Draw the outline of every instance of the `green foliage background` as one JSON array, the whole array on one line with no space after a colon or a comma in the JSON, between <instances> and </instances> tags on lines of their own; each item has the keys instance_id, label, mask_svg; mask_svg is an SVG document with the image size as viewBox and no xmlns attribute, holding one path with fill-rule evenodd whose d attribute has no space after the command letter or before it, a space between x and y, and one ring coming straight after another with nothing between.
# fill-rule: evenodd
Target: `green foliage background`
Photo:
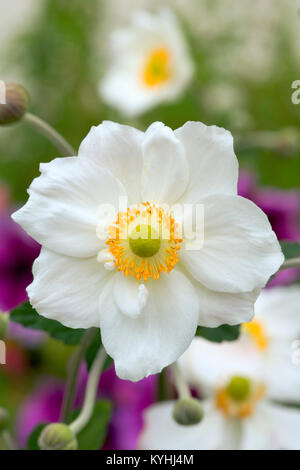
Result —
<instances>
[{"instance_id":1,"label":"green foliage background","mask_svg":"<svg viewBox=\"0 0 300 470\"><path fill-rule=\"evenodd\" d=\"M100 50L105 50L105 44L97 44L105 19L105 4L99 0L45 0L40 16L30 29L16 38L1 64L2 71L11 70L12 64L18 64L24 78L24 84L31 94L31 111L53 124L76 149L92 125L96 125L104 119L110 119L128 123L144 129L155 120L161 120L175 129L188 120L200 120L208 124L216 124L230 129L236 137L242 132L233 126L231 113L234 109L221 113L214 112L214 108L204 103L202 94L212 82L227 83L229 78L214 69L209 58L225 42L233 41L230 34L213 42L198 41L186 24L181 24L190 43L191 50L196 66L196 74L192 84L178 102L158 107L139 118L131 121L106 106L101 100L97 92L98 83L104 71L105 65ZM279 130L283 128L299 129L300 119L300 107L291 103L291 83L299 77L299 64L295 63L289 46L286 42L284 26L277 36L279 67L276 63L270 80L257 82L232 76L230 83L242 90L246 100L246 108L254 123L251 130ZM0 178L10 184L15 201L23 201L26 197L26 189L34 176L38 175L38 165L40 161L47 162L57 155L57 151L41 137L22 124L10 128L8 133L0 132ZM257 150L237 151L241 165L255 170L262 184L288 188L300 186L300 152L299 148L287 154L269 150ZM211 95L211 102L218 98Z\"/></svg>"}]
</instances>

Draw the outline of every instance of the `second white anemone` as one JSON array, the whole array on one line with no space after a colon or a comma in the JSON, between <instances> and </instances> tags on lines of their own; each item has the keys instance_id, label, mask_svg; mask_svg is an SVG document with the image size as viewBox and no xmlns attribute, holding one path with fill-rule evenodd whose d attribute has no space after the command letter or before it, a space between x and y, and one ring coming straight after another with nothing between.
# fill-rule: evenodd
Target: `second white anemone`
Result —
<instances>
[{"instance_id":1,"label":"second white anemone","mask_svg":"<svg viewBox=\"0 0 300 470\"><path fill-rule=\"evenodd\" d=\"M233 140L230 133L214 126L208 127L198 122L189 122L176 131L156 122L144 133L130 127L110 122L105 122L91 130L80 146L78 157L60 158L40 166L41 174L30 186L28 203L12 216L26 231L42 245L41 254L33 266L34 280L28 289L30 302L40 314L74 328L100 327L103 344L115 361L117 374L122 378L136 381L150 374L156 373L182 355L192 341L198 324L212 328L226 323L231 325L249 321L253 315L253 304L260 290L284 260L281 250L265 214L251 202L237 195L238 164L233 149ZM179 206L201 204L204 209L202 224L204 246L197 245L197 240L186 239L185 232L181 233L183 220L168 208L175 204ZM184 212L184 222L192 220L193 209Z\"/></svg>"}]
</instances>

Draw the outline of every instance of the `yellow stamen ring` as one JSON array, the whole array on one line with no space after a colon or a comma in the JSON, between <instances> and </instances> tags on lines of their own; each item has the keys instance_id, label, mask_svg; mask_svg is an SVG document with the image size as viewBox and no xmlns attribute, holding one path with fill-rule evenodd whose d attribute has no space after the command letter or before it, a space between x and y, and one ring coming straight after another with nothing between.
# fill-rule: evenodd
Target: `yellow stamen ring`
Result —
<instances>
[{"instance_id":1,"label":"yellow stamen ring","mask_svg":"<svg viewBox=\"0 0 300 470\"><path fill-rule=\"evenodd\" d=\"M257 402L262 399L265 393L265 387L261 384L252 384L250 380L242 377L233 377L226 386L218 389L215 398L215 405L227 418L238 418L242 419L251 416L253 413Z\"/></svg>"},{"instance_id":2,"label":"yellow stamen ring","mask_svg":"<svg viewBox=\"0 0 300 470\"><path fill-rule=\"evenodd\" d=\"M109 251L113 256L115 260L115 264L119 271L123 271L126 276L130 275L135 277L138 281L142 280L145 282L150 278L157 280L163 272L169 273L174 268L178 261L178 252L181 247L182 240L178 235L178 225L170 214L161 207L147 202L128 208L126 212L120 211L117 216L116 222L108 228L109 240L106 242L109 247Z\"/></svg>"},{"instance_id":3,"label":"yellow stamen ring","mask_svg":"<svg viewBox=\"0 0 300 470\"><path fill-rule=\"evenodd\" d=\"M142 80L143 84L150 88L156 87L162 85L170 80L172 73L172 60L170 51L165 47L158 47L150 52L149 56L146 61L143 70L142 76Z\"/></svg>"}]
</instances>

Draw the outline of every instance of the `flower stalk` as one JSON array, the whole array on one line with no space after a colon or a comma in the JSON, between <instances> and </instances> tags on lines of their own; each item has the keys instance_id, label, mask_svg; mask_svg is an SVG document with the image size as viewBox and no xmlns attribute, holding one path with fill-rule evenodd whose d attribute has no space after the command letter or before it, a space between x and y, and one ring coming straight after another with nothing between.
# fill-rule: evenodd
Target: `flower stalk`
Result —
<instances>
[{"instance_id":1,"label":"flower stalk","mask_svg":"<svg viewBox=\"0 0 300 470\"><path fill-rule=\"evenodd\" d=\"M91 328L86 331L83 337L80 344L72 356L68 376L64 398L61 413L61 421L68 423L72 414L75 397L76 387L79 370L81 364L88 347L95 336L98 332L96 328Z\"/></svg>"},{"instance_id":2,"label":"flower stalk","mask_svg":"<svg viewBox=\"0 0 300 470\"><path fill-rule=\"evenodd\" d=\"M26 123L35 130L42 135L55 146L64 157L75 156L76 152L63 136L62 136L51 126L46 122L40 118L31 113L27 112L23 117L22 121Z\"/></svg>"},{"instance_id":3,"label":"flower stalk","mask_svg":"<svg viewBox=\"0 0 300 470\"><path fill-rule=\"evenodd\" d=\"M70 430L76 435L87 425L92 415L96 398L98 385L100 376L107 356L105 349L102 347L99 351L93 363L89 376L85 394L84 403L81 411L79 415L69 426Z\"/></svg>"},{"instance_id":4,"label":"flower stalk","mask_svg":"<svg viewBox=\"0 0 300 470\"><path fill-rule=\"evenodd\" d=\"M189 387L181 371L177 362L176 362L172 365L174 376L174 381L176 389L178 393L179 398L187 398L191 397L191 395Z\"/></svg>"},{"instance_id":5,"label":"flower stalk","mask_svg":"<svg viewBox=\"0 0 300 470\"><path fill-rule=\"evenodd\" d=\"M284 262L280 268L280 270L288 269L293 268L299 268L300 270L300 257L295 257L297 258L292 258L285 261Z\"/></svg>"}]
</instances>

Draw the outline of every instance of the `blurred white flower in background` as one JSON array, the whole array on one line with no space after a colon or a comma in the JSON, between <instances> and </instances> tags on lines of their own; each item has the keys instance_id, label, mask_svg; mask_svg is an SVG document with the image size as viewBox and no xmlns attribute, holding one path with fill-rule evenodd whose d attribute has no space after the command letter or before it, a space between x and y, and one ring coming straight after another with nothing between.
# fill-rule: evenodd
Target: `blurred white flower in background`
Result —
<instances>
[{"instance_id":1,"label":"blurred white flower in background","mask_svg":"<svg viewBox=\"0 0 300 470\"><path fill-rule=\"evenodd\" d=\"M204 401L205 416L201 424L190 426L179 426L172 418L173 402L163 403L150 407L146 413L146 422L145 429L141 437L140 447L150 449L252 449L300 449L300 410L282 405L287 403L295 404L300 402L300 369L292 361L292 342L300 337L300 288L296 286L277 288L263 291L255 304L255 318L249 323L243 324L240 338L237 342L218 344L209 342L201 338L194 339L191 346L180 360L181 367L189 383L207 397Z\"/></svg>"},{"instance_id":2,"label":"blurred white flower in background","mask_svg":"<svg viewBox=\"0 0 300 470\"><path fill-rule=\"evenodd\" d=\"M129 116L134 116L144 112L158 104L175 100L183 91L193 76L193 66L184 37L174 14L168 10L162 10L155 14L145 11L139 11L134 14L130 24L127 28L119 29L113 32L111 38L109 64L107 72L100 84L100 91L104 101Z\"/></svg>"},{"instance_id":3,"label":"blurred white flower in background","mask_svg":"<svg viewBox=\"0 0 300 470\"><path fill-rule=\"evenodd\" d=\"M284 33L284 43L285 51L291 54L293 60L300 61L299 25L300 21L299 12L300 5L298 0L225 0L188 0L166 0L165 4L174 10L177 15L183 19L189 27L191 35L198 41L198 45L204 50L210 64L214 69L219 79L225 76L244 79L257 82L272 78L272 73L276 73L276 68L280 65L277 60L282 60L282 55L279 51L281 37ZM114 28L130 16L136 8L156 8L162 3L158 0L124 0L120 6L120 2L106 2L107 27Z\"/></svg>"}]
</instances>

